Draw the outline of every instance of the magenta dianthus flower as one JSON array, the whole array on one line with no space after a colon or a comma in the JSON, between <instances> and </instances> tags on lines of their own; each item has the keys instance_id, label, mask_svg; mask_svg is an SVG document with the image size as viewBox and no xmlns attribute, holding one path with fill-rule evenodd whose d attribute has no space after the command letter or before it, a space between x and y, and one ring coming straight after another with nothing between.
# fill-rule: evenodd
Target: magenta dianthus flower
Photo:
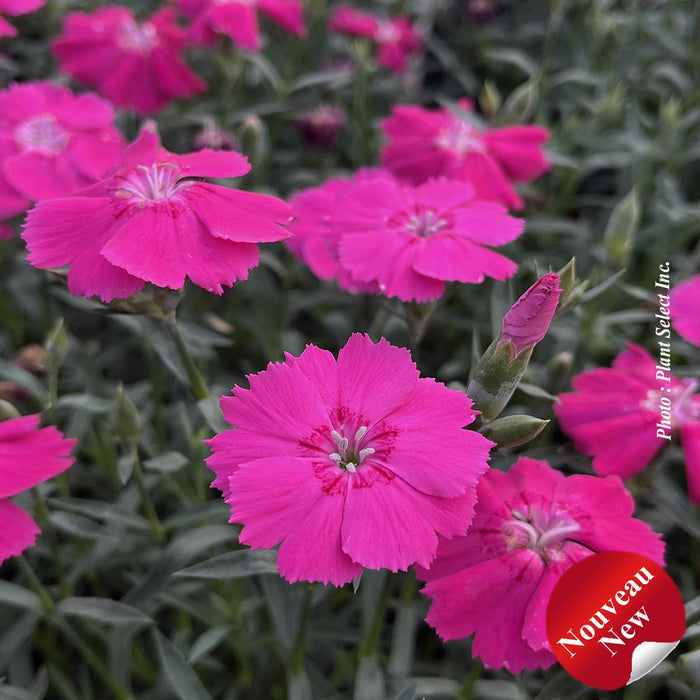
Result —
<instances>
[{"instance_id":1,"label":"magenta dianthus flower","mask_svg":"<svg viewBox=\"0 0 700 700\"><path fill-rule=\"evenodd\" d=\"M152 114L166 107L173 99L190 97L205 90L207 85L181 60L185 39L172 8L162 9L145 22L137 22L131 9L115 5L102 7L91 14L78 12L70 13L65 20L63 35L52 44L51 51L60 63L60 70L100 92L121 108L132 109L142 115Z\"/></svg>"},{"instance_id":2,"label":"magenta dianthus flower","mask_svg":"<svg viewBox=\"0 0 700 700\"><path fill-rule=\"evenodd\" d=\"M188 34L195 42L205 45L212 45L219 34L227 35L238 48L259 51L261 44L257 11L267 16L286 31L298 37L306 37L306 28L303 15L303 3L299 0L176 0L183 14L193 21Z\"/></svg>"},{"instance_id":3,"label":"magenta dianthus flower","mask_svg":"<svg viewBox=\"0 0 700 700\"><path fill-rule=\"evenodd\" d=\"M385 339L374 344L367 335L353 334L336 359L329 353L310 344L298 358L287 355L286 361L248 378L251 389L234 388L234 396L221 398L225 418L236 427L209 440L213 453L207 464L218 475L212 485L222 491L231 508L231 522L244 524L239 541L255 548L272 548L279 544L278 569L288 581L309 580L342 585L360 574L362 568L404 570L415 562L429 567L437 548L437 533L447 537L465 533L473 515L475 481L486 469L491 442L478 433L462 429L476 416L468 397L420 375L407 350L391 346Z\"/></svg>"},{"instance_id":4,"label":"magenta dianthus flower","mask_svg":"<svg viewBox=\"0 0 700 700\"><path fill-rule=\"evenodd\" d=\"M645 349L628 342L628 348L615 359L611 368L602 368L584 372L573 379L574 393L561 394L553 408L563 431L575 441L576 449L593 457L592 468L599 475L616 474L623 478L629 478L639 473L662 447L668 443L674 433L679 432L685 456L689 495L693 502L700 503L700 394L695 393L698 387L697 379L679 379L659 365ZM657 370L661 375L667 379L657 379Z\"/></svg>"},{"instance_id":5,"label":"magenta dianthus flower","mask_svg":"<svg viewBox=\"0 0 700 700\"><path fill-rule=\"evenodd\" d=\"M377 284L382 293L407 301L423 302L437 298L444 292L444 282L481 283L486 276L504 281L516 271L517 264L486 247L503 245L517 238L523 231L524 221L509 216L501 205L476 200L473 188L465 183L441 179L430 181L416 188L405 186L387 174L357 177L338 197L328 225L337 241L340 263L357 281Z\"/></svg>"},{"instance_id":6,"label":"magenta dianthus flower","mask_svg":"<svg viewBox=\"0 0 700 700\"><path fill-rule=\"evenodd\" d=\"M288 227L293 236L284 241L292 253L303 262L321 279L327 280L335 279L340 288L353 293L360 292L378 293L379 288L376 282L362 282L353 278L352 274L340 264L338 249L338 237L329 225L338 195L347 187L349 180L344 178L336 178L327 181L319 186L299 192L289 201L295 212L295 219ZM359 173L355 178L361 177L372 172L370 169Z\"/></svg>"},{"instance_id":7,"label":"magenta dianthus flower","mask_svg":"<svg viewBox=\"0 0 700 700\"><path fill-rule=\"evenodd\" d=\"M0 0L0 14L7 14L11 16L15 16L27 14L33 12L41 7L45 4L46 0ZM15 27L0 16L0 37L14 37L18 33Z\"/></svg>"},{"instance_id":8,"label":"magenta dianthus flower","mask_svg":"<svg viewBox=\"0 0 700 700\"><path fill-rule=\"evenodd\" d=\"M549 137L549 131L542 127L526 125L483 130L445 109L430 110L417 106L398 105L393 108L391 116L384 120L382 126L388 141L382 152L382 164L401 178L415 185L440 176L467 181L474 187L479 198L499 202L513 209L521 209L524 203L510 182L528 182L549 169L550 165L541 147ZM468 112L474 108L471 100L461 100L459 106Z\"/></svg>"},{"instance_id":9,"label":"magenta dianthus flower","mask_svg":"<svg viewBox=\"0 0 700 700\"><path fill-rule=\"evenodd\" d=\"M70 89L46 81L11 85L8 89L0 91L0 218L9 218L26 210L33 201L71 194L97 181L105 172L119 161L125 146L123 136L113 124L114 112L109 103L93 94L74 95Z\"/></svg>"},{"instance_id":10,"label":"magenta dianthus flower","mask_svg":"<svg viewBox=\"0 0 700 700\"><path fill-rule=\"evenodd\" d=\"M126 297L140 290L145 282L173 289L181 289L187 277L195 284L218 295L237 280L246 279L249 270L258 264L259 254L257 243L281 240L289 235L283 226L293 215L289 205L275 197L218 186L194 178L221 178L242 176L251 170L246 158L236 152L204 150L184 155L174 155L161 147L156 133L145 130L128 149L114 174L74 196L43 201L30 211L22 234L30 251L29 262L38 268L49 269L71 264L67 282L71 293L87 296L98 295L105 302L118 297Z\"/></svg>"},{"instance_id":11,"label":"magenta dianthus flower","mask_svg":"<svg viewBox=\"0 0 700 700\"><path fill-rule=\"evenodd\" d=\"M359 11L347 5L340 5L334 10L329 23L329 30L337 32L370 39L378 45L377 61L379 65L399 74L405 70L408 57L419 49L422 43L409 18L402 16L398 16L391 19L382 18L370 13Z\"/></svg>"},{"instance_id":12,"label":"magenta dianthus flower","mask_svg":"<svg viewBox=\"0 0 700 700\"><path fill-rule=\"evenodd\" d=\"M546 668L556 662L546 637L545 619L547 604L555 583L572 564L597 552L622 550L639 553L663 565L663 543L647 524L632 517L635 502L617 477L565 476L544 462L522 457L505 473L492 469L478 481L476 513L467 535L449 540L441 539L435 561L429 570L418 570L418 577L428 582L422 592L433 600L426 620L445 641L475 635L472 645L472 656L480 657L485 667L494 669L504 667L515 675L525 669Z\"/></svg>"},{"instance_id":13,"label":"magenta dianthus flower","mask_svg":"<svg viewBox=\"0 0 700 700\"><path fill-rule=\"evenodd\" d=\"M700 275L696 275L673 288L670 293L670 314L674 329L683 338L696 346L700 346Z\"/></svg>"},{"instance_id":14,"label":"magenta dianthus flower","mask_svg":"<svg viewBox=\"0 0 700 700\"><path fill-rule=\"evenodd\" d=\"M40 530L31 517L8 499L48 479L70 467L74 460L69 454L76 441L72 439L65 439L55 427L38 428L40 415L30 415L0 422L0 523L0 563L11 556L16 556L33 544Z\"/></svg>"}]
</instances>

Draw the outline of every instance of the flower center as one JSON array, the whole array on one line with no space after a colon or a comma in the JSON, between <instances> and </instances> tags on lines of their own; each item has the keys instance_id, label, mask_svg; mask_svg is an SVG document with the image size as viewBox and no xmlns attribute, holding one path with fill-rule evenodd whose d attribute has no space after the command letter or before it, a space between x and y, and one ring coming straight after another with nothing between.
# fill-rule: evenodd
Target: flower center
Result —
<instances>
[{"instance_id":1,"label":"flower center","mask_svg":"<svg viewBox=\"0 0 700 700\"><path fill-rule=\"evenodd\" d=\"M700 403L692 400L699 384L697 379L689 378L681 381L682 386L675 386L666 391L650 390L644 400L640 402L640 406L644 409L658 414L663 405L662 400L666 399L670 400L670 410L673 422L673 429L681 426L688 420L700 420Z\"/></svg>"},{"instance_id":2,"label":"flower center","mask_svg":"<svg viewBox=\"0 0 700 700\"><path fill-rule=\"evenodd\" d=\"M15 129L14 140L19 145L23 152L38 153L48 156L54 156L63 150L66 146L70 137L57 123L53 114L42 114L30 118L24 121Z\"/></svg>"},{"instance_id":3,"label":"flower center","mask_svg":"<svg viewBox=\"0 0 700 700\"><path fill-rule=\"evenodd\" d=\"M122 178L119 188L114 195L121 199L128 199L137 200L141 206L151 201L157 201L171 198L178 192L191 186L192 181L179 181L179 167L168 163L162 163L149 166L139 165L130 173Z\"/></svg>"},{"instance_id":4,"label":"flower center","mask_svg":"<svg viewBox=\"0 0 700 700\"><path fill-rule=\"evenodd\" d=\"M369 456L375 453L375 449L371 447L362 447L363 441L368 429L367 425L363 425L356 431L352 440L344 436L336 430L331 430L331 436L337 447L337 451L331 452L328 456L332 462L345 471L351 473L355 473L359 467L365 460Z\"/></svg>"},{"instance_id":5,"label":"flower center","mask_svg":"<svg viewBox=\"0 0 700 700\"><path fill-rule=\"evenodd\" d=\"M509 550L529 548L538 554L546 561L556 558L558 552L563 546L570 534L577 532L580 528L579 524L570 517L555 513L545 514L530 509L529 513L526 515L516 510L511 511L513 519L506 521L501 528Z\"/></svg>"},{"instance_id":6,"label":"flower center","mask_svg":"<svg viewBox=\"0 0 700 700\"><path fill-rule=\"evenodd\" d=\"M375 39L378 43L395 43L399 41L401 36L401 31L390 21L384 20L379 22L376 30Z\"/></svg>"},{"instance_id":7,"label":"flower center","mask_svg":"<svg viewBox=\"0 0 700 700\"><path fill-rule=\"evenodd\" d=\"M471 152L479 153L484 151L484 145L479 131L474 127L461 119L453 118L449 125L441 129L435 143L441 149L451 151L461 156L463 156Z\"/></svg>"},{"instance_id":8,"label":"flower center","mask_svg":"<svg viewBox=\"0 0 700 700\"><path fill-rule=\"evenodd\" d=\"M139 24L132 21L121 25L117 39L117 44L124 50L132 53L149 54L159 39L155 27L149 23Z\"/></svg>"},{"instance_id":9,"label":"flower center","mask_svg":"<svg viewBox=\"0 0 700 700\"><path fill-rule=\"evenodd\" d=\"M435 234L447 224L447 220L440 218L432 209L427 211L409 216L405 224L405 229L415 236L422 238L428 238Z\"/></svg>"}]
</instances>

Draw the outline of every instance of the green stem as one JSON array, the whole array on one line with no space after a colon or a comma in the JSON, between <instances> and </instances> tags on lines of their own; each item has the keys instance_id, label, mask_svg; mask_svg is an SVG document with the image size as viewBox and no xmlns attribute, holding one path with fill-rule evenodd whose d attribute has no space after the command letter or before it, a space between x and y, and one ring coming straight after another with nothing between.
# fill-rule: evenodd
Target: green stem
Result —
<instances>
[{"instance_id":1,"label":"green stem","mask_svg":"<svg viewBox=\"0 0 700 700\"><path fill-rule=\"evenodd\" d=\"M209 391L205 382L185 343L173 311L164 319L173 339L189 380L192 393L198 401L209 397Z\"/></svg>"},{"instance_id":2,"label":"green stem","mask_svg":"<svg viewBox=\"0 0 700 700\"><path fill-rule=\"evenodd\" d=\"M459 696L460 700L467 700L472 697L473 686L480 676L483 670L483 666L478 659L474 659L471 670L467 675L461 687L460 686Z\"/></svg>"},{"instance_id":3,"label":"green stem","mask_svg":"<svg viewBox=\"0 0 700 700\"><path fill-rule=\"evenodd\" d=\"M291 675L298 675L303 671L304 665L306 646L306 638L307 622L313 591L313 586L309 585L305 588L302 608L299 619L299 624L289 664L289 670Z\"/></svg>"},{"instance_id":4,"label":"green stem","mask_svg":"<svg viewBox=\"0 0 700 700\"><path fill-rule=\"evenodd\" d=\"M134 700L133 695L113 681L106 666L88 643L84 641L83 637L74 630L67 620L61 618L52 621L59 630L71 643L80 653L82 657L92 669L117 700Z\"/></svg>"},{"instance_id":5,"label":"green stem","mask_svg":"<svg viewBox=\"0 0 700 700\"><path fill-rule=\"evenodd\" d=\"M377 653L386 615L390 594L390 590L392 579L385 570L382 572L384 579L381 585L381 591L378 597L372 621L368 626L360 646L360 656L371 656Z\"/></svg>"},{"instance_id":6,"label":"green stem","mask_svg":"<svg viewBox=\"0 0 700 700\"><path fill-rule=\"evenodd\" d=\"M151 528L156 539L161 544L165 543L166 538L165 531L160 521L153 503L145 484L141 462L135 449L134 452L134 467L133 474L139 490L146 515L151 525Z\"/></svg>"},{"instance_id":7,"label":"green stem","mask_svg":"<svg viewBox=\"0 0 700 700\"><path fill-rule=\"evenodd\" d=\"M39 597L46 613L50 615L53 611L55 607L52 597L42 583L25 557L26 556L19 556L17 561L20 568L28 580L30 585Z\"/></svg>"},{"instance_id":8,"label":"green stem","mask_svg":"<svg viewBox=\"0 0 700 700\"><path fill-rule=\"evenodd\" d=\"M75 631L67 620L55 615L56 606L51 596L25 557L21 555L18 559L19 565L30 584L41 600L43 608L47 614L47 621L59 630L81 654L83 658L109 689L117 700L133 700L133 695L114 683L106 666L88 643L84 641L82 636Z\"/></svg>"},{"instance_id":9,"label":"green stem","mask_svg":"<svg viewBox=\"0 0 700 700\"><path fill-rule=\"evenodd\" d=\"M50 512L39 489L35 488L32 491L34 499L36 516L41 530L48 542L56 569L56 575L62 596L69 596L72 592L72 588L66 576L65 569L61 561L59 544L56 531L49 519Z\"/></svg>"}]
</instances>

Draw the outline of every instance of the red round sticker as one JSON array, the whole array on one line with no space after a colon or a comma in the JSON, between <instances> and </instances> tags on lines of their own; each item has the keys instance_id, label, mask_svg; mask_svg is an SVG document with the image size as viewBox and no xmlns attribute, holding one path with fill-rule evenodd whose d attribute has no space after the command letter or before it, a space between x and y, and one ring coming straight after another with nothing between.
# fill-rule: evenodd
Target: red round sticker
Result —
<instances>
[{"instance_id":1,"label":"red round sticker","mask_svg":"<svg viewBox=\"0 0 700 700\"><path fill-rule=\"evenodd\" d=\"M587 685L604 690L618 689L638 679L650 671L676 647L685 631L685 616L683 600L677 586L663 568L646 557L628 552L602 552L579 561L566 571L554 587L547 607L546 624L548 641L559 662L571 675Z\"/></svg>"}]
</instances>

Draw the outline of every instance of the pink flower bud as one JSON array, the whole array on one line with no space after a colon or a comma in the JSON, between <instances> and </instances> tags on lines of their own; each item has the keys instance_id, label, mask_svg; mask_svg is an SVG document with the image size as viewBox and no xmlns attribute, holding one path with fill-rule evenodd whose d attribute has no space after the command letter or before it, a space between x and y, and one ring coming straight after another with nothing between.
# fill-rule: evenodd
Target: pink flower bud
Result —
<instances>
[{"instance_id":1,"label":"pink flower bud","mask_svg":"<svg viewBox=\"0 0 700 700\"><path fill-rule=\"evenodd\" d=\"M517 354L541 341L545 335L555 312L561 292L558 275L554 273L548 273L542 277L525 292L505 315L499 345L509 340L512 342Z\"/></svg>"},{"instance_id":2,"label":"pink flower bud","mask_svg":"<svg viewBox=\"0 0 700 700\"><path fill-rule=\"evenodd\" d=\"M333 150L337 144L340 132L345 122L345 113L337 107L329 105L320 105L297 121L296 126L307 143L315 147L325 150Z\"/></svg>"}]
</instances>

